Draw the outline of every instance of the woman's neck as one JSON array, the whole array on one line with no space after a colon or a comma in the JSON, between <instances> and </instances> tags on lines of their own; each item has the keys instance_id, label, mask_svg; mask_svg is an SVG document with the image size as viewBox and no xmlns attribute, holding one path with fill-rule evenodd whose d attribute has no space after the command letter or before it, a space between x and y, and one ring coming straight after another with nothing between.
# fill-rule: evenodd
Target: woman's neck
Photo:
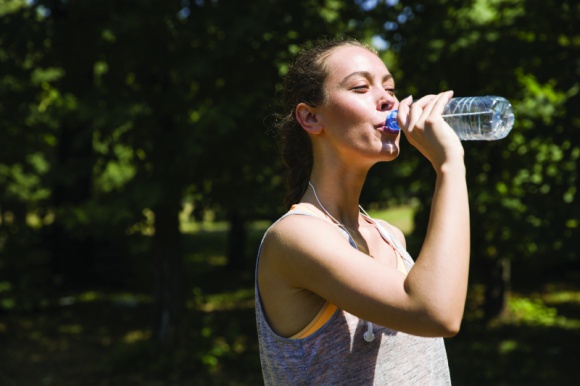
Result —
<instances>
[{"instance_id":1,"label":"woman's neck","mask_svg":"<svg viewBox=\"0 0 580 386\"><path fill-rule=\"evenodd\" d=\"M307 202L315 206L322 211L327 213L337 221L346 226L357 227L359 219L359 201L366 174L354 173L333 173L327 169L324 173L320 173L315 169L311 175L310 184L301 202Z\"/></svg>"}]
</instances>

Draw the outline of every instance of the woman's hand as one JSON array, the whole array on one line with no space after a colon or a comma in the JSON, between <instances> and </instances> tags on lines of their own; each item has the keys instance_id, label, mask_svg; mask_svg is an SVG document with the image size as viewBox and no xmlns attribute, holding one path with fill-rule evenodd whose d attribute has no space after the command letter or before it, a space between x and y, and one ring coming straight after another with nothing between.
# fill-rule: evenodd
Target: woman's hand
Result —
<instances>
[{"instance_id":1,"label":"woman's hand","mask_svg":"<svg viewBox=\"0 0 580 386\"><path fill-rule=\"evenodd\" d=\"M410 143L418 149L433 165L437 173L427 233L415 265L407 277L405 285L408 294L419 301L423 308L428 308L429 303L437 303L452 320L451 324L460 322L465 301L469 268L470 242L470 227L468 197L465 176L464 153L462 145L458 137L444 120L441 115L453 92L445 92L437 95L426 96L411 105L411 99L403 100L399 107L399 123Z\"/></svg>"},{"instance_id":2,"label":"woman's hand","mask_svg":"<svg viewBox=\"0 0 580 386\"><path fill-rule=\"evenodd\" d=\"M453 95L452 90L435 95L428 95L413 103L411 97L407 98L400 102L398 116L399 124L410 143L420 151L433 165L436 170L439 170L444 163L460 158L462 162L464 152L460 140L441 115L445 107Z\"/></svg>"}]
</instances>

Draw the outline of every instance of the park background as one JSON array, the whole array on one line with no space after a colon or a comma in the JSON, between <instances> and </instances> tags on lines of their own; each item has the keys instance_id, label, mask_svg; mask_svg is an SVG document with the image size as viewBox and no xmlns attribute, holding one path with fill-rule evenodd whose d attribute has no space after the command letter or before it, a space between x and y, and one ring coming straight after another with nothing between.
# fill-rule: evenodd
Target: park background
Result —
<instances>
[{"instance_id":1,"label":"park background","mask_svg":"<svg viewBox=\"0 0 580 386\"><path fill-rule=\"evenodd\" d=\"M472 219L472 263L466 313L460 334L446 342L454 385L539 385L574 384L580 358L580 252L578 177L580 114L580 6L577 1L555 0L385 0L174 0L4 0L0 2L0 348L0 385L259 385L261 380L254 321L254 262L261 234L283 211L284 174L271 125L279 108L282 77L299 45L307 40L336 35L356 37L374 45L397 80L399 98L453 89L456 96L502 95L512 102L517 119L508 138L494 142L464 142ZM431 166L403 139L400 159L372 168L362 199L363 207L403 228L411 254L417 256L425 229L434 177Z\"/></svg>"}]
</instances>

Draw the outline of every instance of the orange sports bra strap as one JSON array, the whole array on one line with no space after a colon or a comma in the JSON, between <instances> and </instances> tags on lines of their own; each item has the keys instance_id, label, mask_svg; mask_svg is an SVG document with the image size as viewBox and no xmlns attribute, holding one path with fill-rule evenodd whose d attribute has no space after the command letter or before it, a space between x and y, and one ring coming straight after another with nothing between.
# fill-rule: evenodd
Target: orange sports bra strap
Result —
<instances>
[{"instance_id":1,"label":"orange sports bra strap","mask_svg":"<svg viewBox=\"0 0 580 386\"><path fill-rule=\"evenodd\" d=\"M325 302L318 313L313 319L306 327L296 334L290 337L289 339L302 339L307 337L311 335L317 331L329 321L334 314L337 309L335 305L328 302Z\"/></svg>"}]
</instances>

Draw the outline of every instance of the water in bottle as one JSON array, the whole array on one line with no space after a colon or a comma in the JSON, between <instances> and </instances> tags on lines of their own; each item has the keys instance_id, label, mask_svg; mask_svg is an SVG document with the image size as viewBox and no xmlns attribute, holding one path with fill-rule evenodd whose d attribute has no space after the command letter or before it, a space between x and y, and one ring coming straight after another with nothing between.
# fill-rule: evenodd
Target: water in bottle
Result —
<instances>
[{"instance_id":1,"label":"water in bottle","mask_svg":"<svg viewBox=\"0 0 580 386\"><path fill-rule=\"evenodd\" d=\"M457 134L461 140L497 140L506 137L513 127L514 121L514 115L512 106L506 99L498 96L483 96L479 97L466 97L452 98L444 109L442 115L445 120ZM385 124L385 128L389 130L399 130L398 124L396 120L397 110L390 112Z\"/></svg>"}]
</instances>

